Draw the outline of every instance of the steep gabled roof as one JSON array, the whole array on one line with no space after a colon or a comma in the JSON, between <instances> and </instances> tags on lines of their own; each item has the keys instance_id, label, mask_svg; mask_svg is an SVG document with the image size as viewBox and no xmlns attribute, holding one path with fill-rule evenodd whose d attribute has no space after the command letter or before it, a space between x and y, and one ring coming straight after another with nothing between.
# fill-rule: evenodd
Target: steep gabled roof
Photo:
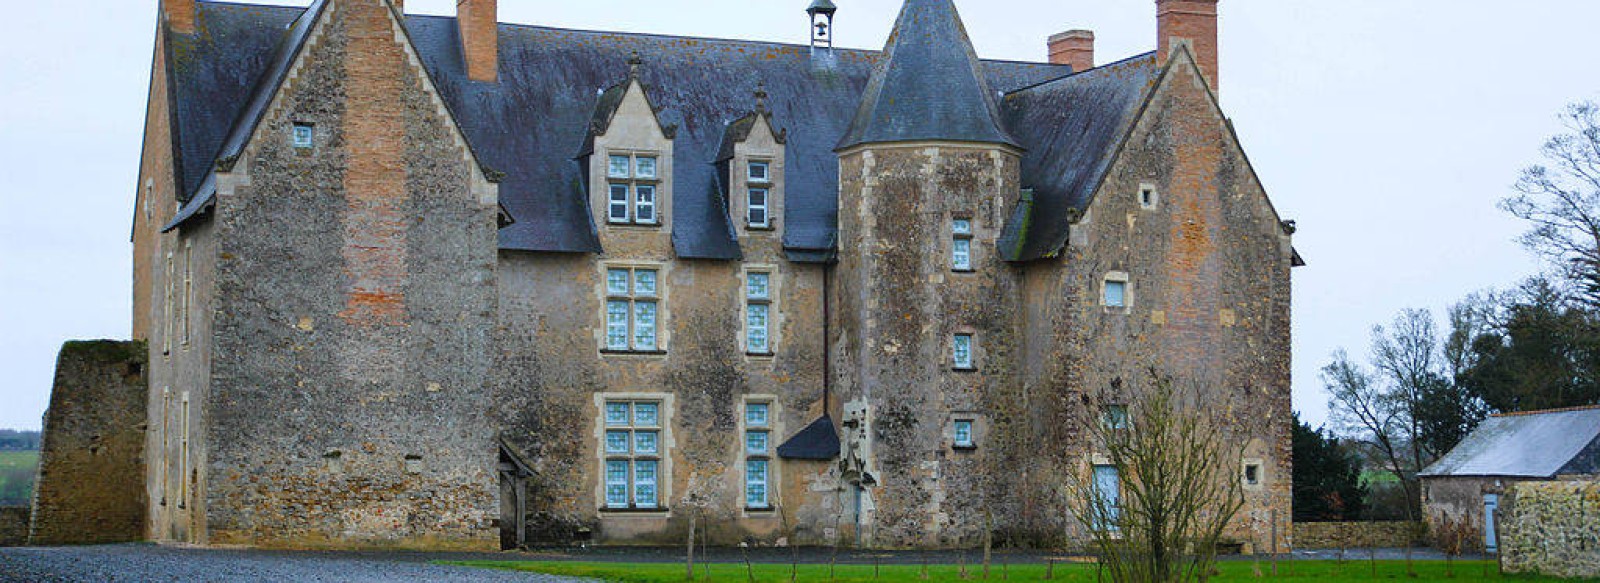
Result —
<instances>
[{"instance_id":1,"label":"steep gabled roof","mask_svg":"<svg viewBox=\"0 0 1600 583\"><path fill-rule=\"evenodd\" d=\"M930 140L942 140L1019 145L1004 129L977 57L952 0L906 0L871 78L860 100L853 122L838 145L841 150L860 144Z\"/></svg>"},{"instance_id":2,"label":"steep gabled roof","mask_svg":"<svg viewBox=\"0 0 1600 583\"><path fill-rule=\"evenodd\" d=\"M1009 261L1030 261L1057 255L1067 243L1069 225L1075 212L1082 211L1107 172L1163 70L1153 52L1006 94L1001 103L1002 116L1013 134L1028 148L1022 159L1023 188L1032 190L1032 203L1021 205L998 243L1003 258Z\"/></svg>"},{"instance_id":3,"label":"steep gabled roof","mask_svg":"<svg viewBox=\"0 0 1600 583\"><path fill-rule=\"evenodd\" d=\"M408 14L405 29L432 80L482 165L504 175L499 186L501 204L517 222L500 231L501 249L548 252L600 252L581 170L571 156L582 148L601 101L600 90L628 77L628 60L636 50L644 61L639 73L662 123L679 127L674 139L673 244L680 258L738 258L738 244L714 173L728 124L749 113L751 93L764 82L772 123L786 129L784 245L792 261L826 262L835 257L838 161L833 149L845 133L881 54L874 51L830 49L816 59L810 47L776 43L569 30L509 24L500 24L501 76L497 83L472 82L466 75L455 18ZM254 95L277 90L277 63L290 62L304 40L299 23L313 21L307 9L201 1L199 33L173 43L175 123L187 192L202 193L228 136L255 124L245 110ZM1066 76L1070 67L1040 63L980 61L983 84L996 91L1010 91ZM186 207L184 219L204 205Z\"/></svg>"},{"instance_id":4,"label":"steep gabled roof","mask_svg":"<svg viewBox=\"0 0 1600 583\"><path fill-rule=\"evenodd\" d=\"M1418 474L1425 477L1481 476L1550 478L1562 474L1595 473L1600 467L1600 407L1492 416L1484 421L1456 447Z\"/></svg>"}]
</instances>

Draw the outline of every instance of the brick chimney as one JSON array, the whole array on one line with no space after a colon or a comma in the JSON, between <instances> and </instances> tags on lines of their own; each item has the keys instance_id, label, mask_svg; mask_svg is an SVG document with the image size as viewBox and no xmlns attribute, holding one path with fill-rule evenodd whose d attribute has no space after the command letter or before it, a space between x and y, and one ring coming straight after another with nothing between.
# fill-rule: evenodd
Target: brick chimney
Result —
<instances>
[{"instance_id":1,"label":"brick chimney","mask_svg":"<svg viewBox=\"0 0 1600 583\"><path fill-rule=\"evenodd\" d=\"M495 82L498 78L498 33L497 0L458 0L457 16L463 48L463 54L469 79L474 81Z\"/></svg>"},{"instance_id":2,"label":"brick chimney","mask_svg":"<svg viewBox=\"0 0 1600 583\"><path fill-rule=\"evenodd\" d=\"M196 27L196 21L197 17L195 0L161 0L161 7L163 19L172 32L180 34L194 34Z\"/></svg>"},{"instance_id":3,"label":"brick chimney","mask_svg":"<svg viewBox=\"0 0 1600 583\"><path fill-rule=\"evenodd\" d=\"M1082 72L1094 68L1094 48L1095 36L1092 31L1084 30L1072 30L1050 36L1048 40L1049 62L1053 64L1059 64L1070 65L1074 72Z\"/></svg>"},{"instance_id":4,"label":"brick chimney","mask_svg":"<svg viewBox=\"0 0 1600 583\"><path fill-rule=\"evenodd\" d=\"M1164 61L1179 44L1188 44L1194 56L1213 91L1218 91L1218 0L1156 0L1158 15L1158 53Z\"/></svg>"}]
</instances>

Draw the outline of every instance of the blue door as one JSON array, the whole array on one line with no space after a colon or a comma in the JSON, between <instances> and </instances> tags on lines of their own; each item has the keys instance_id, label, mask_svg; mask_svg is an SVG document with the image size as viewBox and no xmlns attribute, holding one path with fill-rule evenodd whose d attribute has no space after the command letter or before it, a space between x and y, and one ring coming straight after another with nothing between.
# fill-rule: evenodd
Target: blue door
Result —
<instances>
[{"instance_id":1,"label":"blue door","mask_svg":"<svg viewBox=\"0 0 1600 583\"><path fill-rule=\"evenodd\" d=\"M1497 552L1496 528L1496 513L1498 506L1498 494L1484 494L1484 524L1485 548L1487 552L1492 553Z\"/></svg>"}]
</instances>

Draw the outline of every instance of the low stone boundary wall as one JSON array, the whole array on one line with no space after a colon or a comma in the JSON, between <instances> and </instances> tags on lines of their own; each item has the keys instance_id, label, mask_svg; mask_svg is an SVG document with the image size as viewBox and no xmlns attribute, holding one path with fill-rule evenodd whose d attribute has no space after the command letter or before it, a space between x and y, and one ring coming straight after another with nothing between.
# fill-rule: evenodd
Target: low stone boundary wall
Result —
<instances>
[{"instance_id":1,"label":"low stone boundary wall","mask_svg":"<svg viewBox=\"0 0 1600 583\"><path fill-rule=\"evenodd\" d=\"M1571 481L1525 482L1513 485L1500 511L1498 543L1504 571L1510 573L1533 573L1570 578L1600 578L1600 480Z\"/></svg>"},{"instance_id":2,"label":"low stone boundary wall","mask_svg":"<svg viewBox=\"0 0 1600 583\"><path fill-rule=\"evenodd\" d=\"M1387 521L1383 522L1297 522L1293 524L1293 543L1297 549L1310 549L1401 548L1420 545L1424 542L1423 536L1424 528L1420 522Z\"/></svg>"},{"instance_id":3,"label":"low stone boundary wall","mask_svg":"<svg viewBox=\"0 0 1600 583\"><path fill-rule=\"evenodd\" d=\"M0 507L0 547L17 546L23 546L28 542L31 512L30 507L22 506L20 507Z\"/></svg>"}]
</instances>

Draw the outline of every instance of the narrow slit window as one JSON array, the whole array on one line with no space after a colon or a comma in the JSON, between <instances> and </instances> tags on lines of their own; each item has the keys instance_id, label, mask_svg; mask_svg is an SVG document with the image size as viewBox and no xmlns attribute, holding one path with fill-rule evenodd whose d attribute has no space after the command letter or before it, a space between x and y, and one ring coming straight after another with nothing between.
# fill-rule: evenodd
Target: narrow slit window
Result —
<instances>
[{"instance_id":1,"label":"narrow slit window","mask_svg":"<svg viewBox=\"0 0 1600 583\"><path fill-rule=\"evenodd\" d=\"M972 242L973 232L971 219L957 219L952 221L952 254L951 259L952 271L972 271Z\"/></svg>"},{"instance_id":2,"label":"narrow slit window","mask_svg":"<svg viewBox=\"0 0 1600 583\"><path fill-rule=\"evenodd\" d=\"M746 310L745 335L746 353L754 355L768 355L772 352L771 329L772 306L771 272L747 272L746 277Z\"/></svg>"},{"instance_id":3,"label":"narrow slit window","mask_svg":"<svg viewBox=\"0 0 1600 583\"><path fill-rule=\"evenodd\" d=\"M309 123L294 123L292 126L292 142L294 147L298 149L309 149L314 147L315 143L315 132L314 125Z\"/></svg>"},{"instance_id":4,"label":"narrow slit window","mask_svg":"<svg viewBox=\"0 0 1600 583\"><path fill-rule=\"evenodd\" d=\"M762 402L748 402L745 407L745 502L748 509L764 510L772 508L769 495L771 477L770 473L771 437L771 404Z\"/></svg>"}]
</instances>

